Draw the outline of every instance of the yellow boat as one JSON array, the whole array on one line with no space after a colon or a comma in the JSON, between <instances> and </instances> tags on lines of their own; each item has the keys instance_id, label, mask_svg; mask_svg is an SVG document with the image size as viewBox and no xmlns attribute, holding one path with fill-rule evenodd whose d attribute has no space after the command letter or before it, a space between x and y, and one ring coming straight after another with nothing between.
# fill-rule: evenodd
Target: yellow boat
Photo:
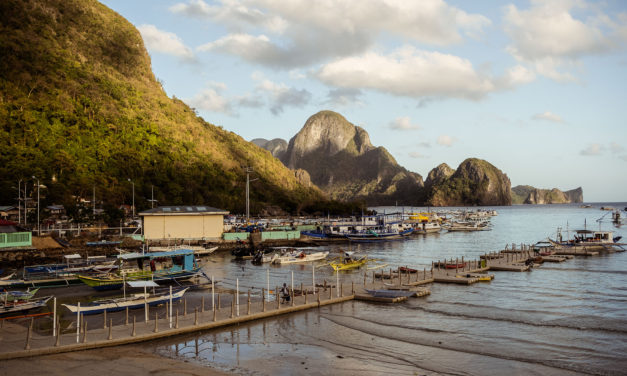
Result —
<instances>
[{"instance_id":1,"label":"yellow boat","mask_svg":"<svg viewBox=\"0 0 627 376\"><path fill-rule=\"evenodd\" d=\"M366 264L368 260L367 257L363 257L363 258L346 262L347 261L337 262L330 262L329 265L336 271L347 270L351 269L358 268Z\"/></svg>"}]
</instances>

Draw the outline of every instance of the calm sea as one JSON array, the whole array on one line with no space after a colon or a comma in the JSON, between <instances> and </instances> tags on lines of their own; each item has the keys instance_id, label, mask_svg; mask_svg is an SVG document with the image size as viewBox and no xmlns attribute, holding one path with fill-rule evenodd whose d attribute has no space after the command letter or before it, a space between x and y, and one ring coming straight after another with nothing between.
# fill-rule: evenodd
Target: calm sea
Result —
<instances>
[{"instance_id":1,"label":"calm sea","mask_svg":"<svg viewBox=\"0 0 627 376\"><path fill-rule=\"evenodd\" d=\"M587 374L610 375L627 374L627 252L570 260L560 264L546 264L527 273L494 272L496 278L491 282L465 286L435 284L430 287L432 294L425 298L411 299L404 303L391 305L350 302L236 327L162 341L152 345L159 354L201 363L211 367L240 374L290 375L295 374L360 374L364 375L397 374L498 375L511 374L538 375ZM482 253L503 249L506 244L533 243L554 236L557 227L576 229L581 228L611 230L627 239L627 226L617 228L610 221L612 215L598 209L602 206L626 207L627 203L595 204L587 209L574 205L517 206L496 208L499 215L492 219L493 229L487 232L430 234L403 241L356 246L352 249L393 266L430 267L431 261L447 258L475 259ZM291 281L293 271L295 284L311 284L313 267L296 265L279 267L252 265L248 262L234 262L228 254L212 256L205 270L221 281L222 289L234 288L237 279L242 289L265 287L268 274L271 287ZM316 281L334 281L336 277L328 267L316 268ZM363 281L363 273L341 274L343 280ZM323 247L336 255L347 246ZM402 208L377 208L381 211L392 212Z\"/></svg>"}]
</instances>

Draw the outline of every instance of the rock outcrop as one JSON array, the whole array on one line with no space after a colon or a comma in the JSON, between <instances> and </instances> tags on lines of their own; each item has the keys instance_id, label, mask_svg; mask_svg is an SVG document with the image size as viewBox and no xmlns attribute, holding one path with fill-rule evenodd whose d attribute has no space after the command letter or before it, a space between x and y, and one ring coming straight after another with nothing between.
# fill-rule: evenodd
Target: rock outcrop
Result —
<instances>
[{"instance_id":1,"label":"rock outcrop","mask_svg":"<svg viewBox=\"0 0 627 376\"><path fill-rule=\"evenodd\" d=\"M455 170L453 169L445 163L442 163L430 171L425 182L425 186L428 187L442 183L455 173Z\"/></svg>"},{"instance_id":2,"label":"rock outcrop","mask_svg":"<svg viewBox=\"0 0 627 376\"><path fill-rule=\"evenodd\" d=\"M527 185L520 185L512 188L512 202L515 204L552 204L575 203L579 203L583 202L583 192L581 187L567 191L562 191L556 188L550 189L540 189Z\"/></svg>"},{"instance_id":3,"label":"rock outcrop","mask_svg":"<svg viewBox=\"0 0 627 376\"><path fill-rule=\"evenodd\" d=\"M292 169L302 169L308 172L312 181L332 198L345 201L354 200L363 200L372 205L392 204L397 201L407 204L417 204L419 195L424 184L420 175L409 171L399 165L389 152L384 147L376 147L371 144L368 133L363 129L350 123L340 114L330 111L321 111L308 119L303 127L290 141L282 160L285 165Z\"/></svg>"},{"instance_id":4,"label":"rock outcrop","mask_svg":"<svg viewBox=\"0 0 627 376\"><path fill-rule=\"evenodd\" d=\"M282 159L287 149L288 145L287 141L280 138L276 138L271 140L267 140L262 138L257 138L250 141L260 147L269 151L275 158Z\"/></svg>"},{"instance_id":5,"label":"rock outcrop","mask_svg":"<svg viewBox=\"0 0 627 376\"><path fill-rule=\"evenodd\" d=\"M433 206L455 206L478 205L511 205L512 201L511 194L511 183L506 174L485 160L470 158L462 162L454 173L444 180L429 187L428 198L427 202ZM434 172L432 181L437 177L438 173ZM442 167L444 173L442 176L446 175L447 170Z\"/></svg>"}]
</instances>

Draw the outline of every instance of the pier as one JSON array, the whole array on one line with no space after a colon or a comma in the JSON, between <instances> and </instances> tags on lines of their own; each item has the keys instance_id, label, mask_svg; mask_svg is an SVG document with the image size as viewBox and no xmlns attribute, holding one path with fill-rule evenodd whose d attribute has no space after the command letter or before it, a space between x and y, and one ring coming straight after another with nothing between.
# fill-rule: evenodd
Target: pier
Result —
<instances>
[{"instance_id":1,"label":"pier","mask_svg":"<svg viewBox=\"0 0 627 376\"><path fill-rule=\"evenodd\" d=\"M81 316L62 329L60 323L56 323L54 333L52 328L35 331L35 317L31 318L30 325L25 326L0 318L0 360L11 359L100 348L136 343L235 325L248 322L355 300L360 300L381 303L395 303L407 300L408 296L388 298L371 296L365 289L414 292L411 297L424 297L431 293L424 285L435 283L450 283L468 285L491 280L495 276L485 273L489 271L507 271L524 272L531 267L524 262L535 255L529 246L521 249L487 253L476 260L455 259L433 261L431 268L421 270L397 268L377 271L361 269L358 273L340 273L330 284L325 280L323 284L290 286L291 299L285 303L279 295L277 286L270 294L265 288L219 294L209 291L203 295L201 304L191 307L184 298L170 307L168 305L124 312L116 314L116 326L111 317L107 318L107 314L91 315L88 320ZM45 320L51 328L53 322L48 316L37 320Z\"/></svg>"}]
</instances>

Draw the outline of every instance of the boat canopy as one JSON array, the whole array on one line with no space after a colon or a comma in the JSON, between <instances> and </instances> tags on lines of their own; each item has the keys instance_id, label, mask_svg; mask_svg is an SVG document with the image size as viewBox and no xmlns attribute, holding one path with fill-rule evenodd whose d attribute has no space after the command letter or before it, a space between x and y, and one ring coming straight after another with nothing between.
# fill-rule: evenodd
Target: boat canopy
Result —
<instances>
[{"instance_id":1,"label":"boat canopy","mask_svg":"<svg viewBox=\"0 0 627 376\"><path fill-rule=\"evenodd\" d=\"M144 253L134 252L123 254L117 257L124 260L129 260L147 258L152 259L156 258L171 257L193 255L194 251L190 249L178 249L173 251L153 252L148 252Z\"/></svg>"},{"instance_id":2,"label":"boat canopy","mask_svg":"<svg viewBox=\"0 0 627 376\"><path fill-rule=\"evenodd\" d=\"M64 255L64 258L67 259L79 259L82 257L78 254L70 254L68 255Z\"/></svg>"},{"instance_id":3,"label":"boat canopy","mask_svg":"<svg viewBox=\"0 0 627 376\"><path fill-rule=\"evenodd\" d=\"M128 281L127 284L131 287L135 288L150 287L159 287L159 285L153 281L149 280L145 280L147 281Z\"/></svg>"}]
</instances>

